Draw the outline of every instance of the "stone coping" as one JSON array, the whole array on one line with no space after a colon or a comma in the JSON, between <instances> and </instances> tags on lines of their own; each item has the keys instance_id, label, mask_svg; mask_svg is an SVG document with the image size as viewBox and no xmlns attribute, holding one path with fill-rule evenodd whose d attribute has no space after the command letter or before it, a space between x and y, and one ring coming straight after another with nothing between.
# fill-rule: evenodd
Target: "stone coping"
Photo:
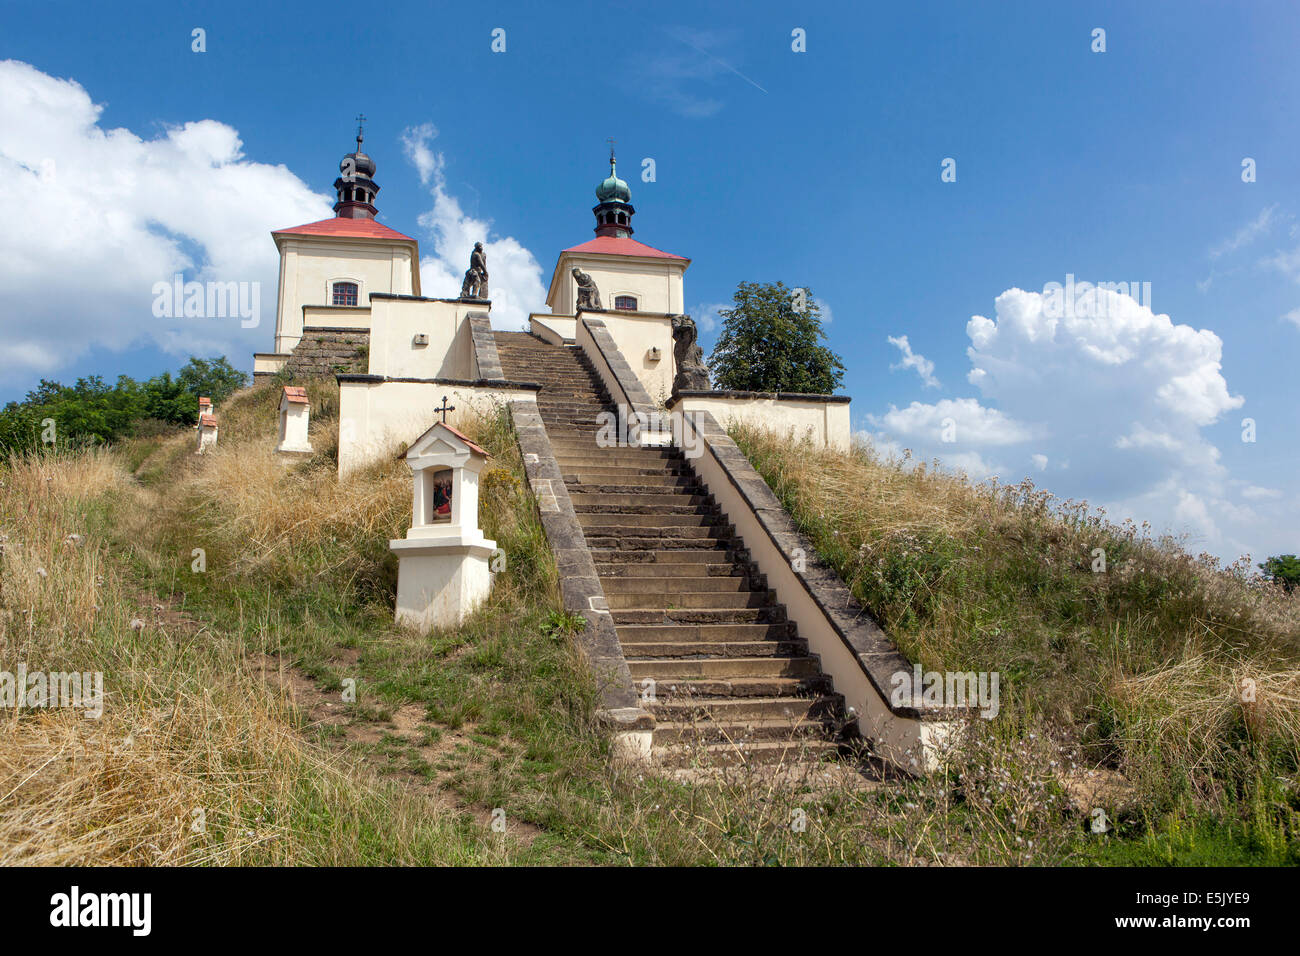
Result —
<instances>
[{"instance_id":1,"label":"stone coping","mask_svg":"<svg viewBox=\"0 0 1300 956\"><path fill-rule=\"evenodd\" d=\"M847 404L851 402L851 396L810 393L764 392L730 390L675 390L665 405L670 409L684 398L722 398L780 400L819 402L831 404Z\"/></svg>"},{"instance_id":2,"label":"stone coping","mask_svg":"<svg viewBox=\"0 0 1300 956\"><path fill-rule=\"evenodd\" d=\"M542 387L540 383L526 382L516 382L502 379L498 380L487 379L465 380L444 378L396 377L366 373L338 373L335 377L339 383L356 383L377 384L397 382L404 383L436 384L449 386L539 391Z\"/></svg>"},{"instance_id":3,"label":"stone coping","mask_svg":"<svg viewBox=\"0 0 1300 956\"><path fill-rule=\"evenodd\" d=\"M601 719L618 731L652 730L655 724L654 716L642 707L591 555L535 400L521 399L508 403L529 483L534 494L547 540L557 565L563 602L567 612L581 615L588 624L577 636L578 643L601 688Z\"/></svg>"},{"instance_id":4,"label":"stone coping","mask_svg":"<svg viewBox=\"0 0 1300 956\"><path fill-rule=\"evenodd\" d=\"M501 365L497 347L490 323L489 315L485 312L471 312L466 315L469 326L479 374L481 379L493 381L505 381L505 376Z\"/></svg>"},{"instance_id":5,"label":"stone coping","mask_svg":"<svg viewBox=\"0 0 1300 956\"><path fill-rule=\"evenodd\" d=\"M628 404L641 422L650 422L655 420L659 410L615 343L604 321L600 319L589 318L584 313L579 320L587 330L600 356L613 375Z\"/></svg>"},{"instance_id":6,"label":"stone coping","mask_svg":"<svg viewBox=\"0 0 1300 956\"><path fill-rule=\"evenodd\" d=\"M378 293L369 293L368 299L385 299L430 302L465 303L484 304L490 306L491 299L472 299L427 297L408 294Z\"/></svg>"},{"instance_id":7,"label":"stone coping","mask_svg":"<svg viewBox=\"0 0 1300 956\"><path fill-rule=\"evenodd\" d=\"M696 411L683 416L752 511L771 541L785 558L790 569L839 637L848 647L884 703L895 716L928 721L951 720L958 708L924 708L913 706L896 706L892 703L893 675L901 670L911 674L914 666L897 648L871 616L857 601L839 575L819 558L811 541L800 532L777 496L710 412ZM795 547L803 550L805 571L796 570L791 557Z\"/></svg>"},{"instance_id":8,"label":"stone coping","mask_svg":"<svg viewBox=\"0 0 1300 956\"><path fill-rule=\"evenodd\" d=\"M367 327L345 327L323 326L304 326L302 331L304 335L307 333L326 333L349 334L369 334L372 330Z\"/></svg>"}]
</instances>

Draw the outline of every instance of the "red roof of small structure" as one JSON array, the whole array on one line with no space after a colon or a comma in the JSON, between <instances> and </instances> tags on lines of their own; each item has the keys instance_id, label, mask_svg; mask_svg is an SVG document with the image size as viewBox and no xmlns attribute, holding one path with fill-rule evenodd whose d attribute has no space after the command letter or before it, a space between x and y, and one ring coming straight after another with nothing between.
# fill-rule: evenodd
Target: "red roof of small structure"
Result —
<instances>
[{"instance_id":1,"label":"red roof of small structure","mask_svg":"<svg viewBox=\"0 0 1300 956\"><path fill-rule=\"evenodd\" d=\"M211 415L202 415L200 418L200 425L206 427L217 427L217 421L215 417Z\"/></svg>"},{"instance_id":2,"label":"red roof of small structure","mask_svg":"<svg viewBox=\"0 0 1300 956\"><path fill-rule=\"evenodd\" d=\"M457 429L443 422L436 424L441 424L448 430L467 444L474 451L486 457L492 457L487 452L463 433Z\"/></svg>"},{"instance_id":3,"label":"red roof of small structure","mask_svg":"<svg viewBox=\"0 0 1300 956\"><path fill-rule=\"evenodd\" d=\"M366 218L356 219L333 217L321 221L273 231L272 235L306 235L327 237L394 240L416 242L413 238L400 233L374 220Z\"/></svg>"},{"instance_id":4,"label":"red roof of small structure","mask_svg":"<svg viewBox=\"0 0 1300 956\"><path fill-rule=\"evenodd\" d=\"M673 259L687 261L686 257L680 256L659 250L628 237L599 236L593 239L562 251L568 253L621 255Z\"/></svg>"},{"instance_id":5,"label":"red roof of small structure","mask_svg":"<svg viewBox=\"0 0 1300 956\"><path fill-rule=\"evenodd\" d=\"M296 403L307 404L308 400L306 392L304 387L296 386L283 386L283 397L291 403Z\"/></svg>"},{"instance_id":6,"label":"red roof of small structure","mask_svg":"<svg viewBox=\"0 0 1300 956\"><path fill-rule=\"evenodd\" d=\"M210 398L201 396L198 401L200 406L211 406L211 402Z\"/></svg>"}]
</instances>

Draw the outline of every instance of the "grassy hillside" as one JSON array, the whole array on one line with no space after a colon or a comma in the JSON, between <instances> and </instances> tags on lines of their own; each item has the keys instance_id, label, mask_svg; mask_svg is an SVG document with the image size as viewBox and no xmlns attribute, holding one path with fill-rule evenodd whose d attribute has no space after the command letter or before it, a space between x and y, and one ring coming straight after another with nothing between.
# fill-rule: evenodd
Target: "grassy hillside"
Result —
<instances>
[{"instance_id":1,"label":"grassy hillside","mask_svg":"<svg viewBox=\"0 0 1300 956\"><path fill-rule=\"evenodd\" d=\"M494 456L483 476L481 522L507 556L489 603L460 629L419 637L392 624L396 564L386 545L408 525L410 473L396 457L340 484L336 477L337 386L311 381L313 459L285 466L274 458L276 389L258 385L219 408L222 435L215 453L195 457L191 431L136 440L106 451L18 457L0 465L0 669L103 671L108 695L99 721L69 710L0 710L0 861L33 863L336 864L448 863L819 864L1149 861L1284 862L1295 854L1296 673L1294 604L1083 518L1057 519L1029 493L980 492L928 473L910 474L858 457L829 461L825 481L805 468L818 457L755 434L738 436L830 558L926 664L1004 670L1003 716L972 736L944 775L873 783L848 772L812 780L745 766L672 775L613 763L593 717L598 691L574 651L574 621L559 611L555 573L504 413L466 427ZM1101 540L1117 549L1110 566L1141 557L1140 570L1095 581L1075 549ZM1120 831L1099 838L1088 830L1088 786L1114 800ZM1259 680L1261 705L1244 711L1223 687L1244 673Z\"/></svg>"},{"instance_id":2,"label":"grassy hillside","mask_svg":"<svg viewBox=\"0 0 1300 956\"><path fill-rule=\"evenodd\" d=\"M931 669L1001 673L1002 712L982 734L1012 748L1031 747L1062 764L1073 756L1084 773L1108 782L1114 798L1101 800L1131 843L1110 849L1154 862L1185 852L1281 862L1300 860L1300 802L1296 777L1300 756L1300 599L1249 575L1246 561L1224 568L1207 555L1192 557L1171 539L1155 539L1131 522L1117 526L1083 502L1060 502L1031 483L977 485L920 463L882 461L866 446L844 454L821 451L770 433L740 428L732 434L827 560L912 658ZM1198 827L1206 839L1189 840Z\"/></svg>"}]
</instances>

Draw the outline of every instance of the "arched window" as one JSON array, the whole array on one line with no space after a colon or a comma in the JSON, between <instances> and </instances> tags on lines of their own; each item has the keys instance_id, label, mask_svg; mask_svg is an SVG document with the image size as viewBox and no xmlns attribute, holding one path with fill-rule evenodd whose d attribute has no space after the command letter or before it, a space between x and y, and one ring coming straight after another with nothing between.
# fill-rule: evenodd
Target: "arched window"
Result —
<instances>
[{"instance_id":1,"label":"arched window","mask_svg":"<svg viewBox=\"0 0 1300 956\"><path fill-rule=\"evenodd\" d=\"M358 302L358 284L351 282L335 282L332 287L332 304L336 306L356 306Z\"/></svg>"},{"instance_id":2,"label":"arched window","mask_svg":"<svg viewBox=\"0 0 1300 956\"><path fill-rule=\"evenodd\" d=\"M615 297L614 302L614 306L616 310L636 311L638 306L636 297L627 295L620 295Z\"/></svg>"}]
</instances>

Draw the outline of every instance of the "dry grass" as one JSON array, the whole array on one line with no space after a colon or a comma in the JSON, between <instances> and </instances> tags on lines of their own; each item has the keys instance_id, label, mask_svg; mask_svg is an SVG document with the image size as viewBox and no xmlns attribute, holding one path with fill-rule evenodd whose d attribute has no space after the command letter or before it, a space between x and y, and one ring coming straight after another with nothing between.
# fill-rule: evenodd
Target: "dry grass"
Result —
<instances>
[{"instance_id":1,"label":"dry grass","mask_svg":"<svg viewBox=\"0 0 1300 956\"><path fill-rule=\"evenodd\" d=\"M8 863L82 865L413 862L476 860L475 846L454 836L455 820L431 818L427 801L384 784L306 741L282 695L253 676L241 644L175 614L135 588L109 534L113 520L128 515L141 530L156 524L165 503L178 498L158 495L132 481L111 452L95 451L14 458L0 465L0 670L100 672L105 685L104 711L97 720L74 708L0 710L0 859ZM235 453L194 466L185 457L192 439L183 433L161 448L182 463L192 482L226 482L250 501L263 496L261 560L275 559L294 526L283 510L271 508L276 480L295 488L297 478L259 471ZM294 496L305 507L313 498L304 492Z\"/></svg>"},{"instance_id":2,"label":"dry grass","mask_svg":"<svg viewBox=\"0 0 1300 956\"><path fill-rule=\"evenodd\" d=\"M1245 559L1225 568L1209 555L1190 556L1174 539L1152 537L1146 527L1112 523L1084 502L1060 501L1027 481L1016 485L976 484L931 465L880 459L864 444L847 453L828 452L766 431L737 427L732 434L826 559L911 657L934 669L1001 673L1001 734L1010 746L1030 738L1057 740L1063 754L1080 744L1083 763L1117 770L1139 787L1148 807L1161 812L1186 807L1216 815L1254 814L1262 801L1271 821L1300 841L1296 777L1300 752L1300 598L1253 576ZM1253 680L1257 701L1243 701L1242 680ZM1104 573L1094 565L1099 548L1106 553Z\"/></svg>"}]
</instances>

